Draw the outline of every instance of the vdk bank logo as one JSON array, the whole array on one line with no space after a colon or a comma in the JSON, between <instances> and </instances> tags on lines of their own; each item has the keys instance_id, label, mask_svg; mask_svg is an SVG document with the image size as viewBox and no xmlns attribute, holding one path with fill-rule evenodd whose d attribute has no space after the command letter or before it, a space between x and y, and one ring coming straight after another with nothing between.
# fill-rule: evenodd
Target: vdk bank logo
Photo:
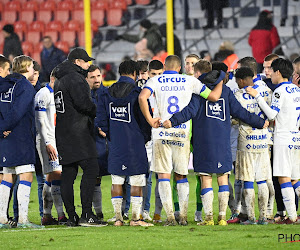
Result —
<instances>
[{"instance_id":1,"label":"vdk bank logo","mask_svg":"<svg viewBox=\"0 0 300 250\"><path fill-rule=\"evenodd\" d=\"M113 104L115 103L111 102L109 105L110 115L110 119L112 120L116 120L118 121L130 123L131 122L130 107L130 103L127 103L126 106L118 106Z\"/></svg>"},{"instance_id":2,"label":"vdk bank logo","mask_svg":"<svg viewBox=\"0 0 300 250\"><path fill-rule=\"evenodd\" d=\"M222 121L225 121L226 118L225 113L225 100L222 98L221 98L216 102L206 101L206 116L211 118L218 119Z\"/></svg>"}]
</instances>

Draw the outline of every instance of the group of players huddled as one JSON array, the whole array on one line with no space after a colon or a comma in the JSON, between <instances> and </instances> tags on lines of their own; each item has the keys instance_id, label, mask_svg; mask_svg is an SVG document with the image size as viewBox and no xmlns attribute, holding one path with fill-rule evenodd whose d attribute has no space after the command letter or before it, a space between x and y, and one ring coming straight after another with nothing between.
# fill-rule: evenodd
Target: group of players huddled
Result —
<instances>
[{"instance_id":1,"label":"group of players huddled","mask_svg":"<svg viewBox=\"0 0 300 250\"><path fill-rule=\"evenodd\" d=\"M43 189L43 210L42 225L63 224L70 226L105 226L102 210L101 177L110 174L112 180L111 199L115 215L110 221L116 226L122 226L127 219L130 205L132 210L130 226L154 226L151 222L162 223L161 212L163 207L167 217L164 226L188 225L189 184L187 179L190 156L193 155L193 166L197 180L195 221L200 225L214 225L212 175L217 174L219 208L218 225L224 226L230 223L240 223L246 225L275 223L284 224L299 223L296 208L300 190L300 90L299 86L300 72L300 56L293 63L274 54L265 57L263 73L257 72L257 62L252 56L238 60L237 69L228 71L228 67L222 62L210 62L192 54L185 57L184 64L184 74L180 74L182 61L176 56L168 56L164 63L157 60L147 61L124 60L119 67L120 79L108 88L103 86L100 68L94 65L89 66L87 62L92 60L82 48L69 53L67 63L75 65L85 78L74 85L63 84L56 67L51 73L50 82L36 93L31 83L35 72L33 59L26 56L16 57L12 63L12 75L9 60L0 55L0 167L4 167L0 190L0 228L40 228L28 220L28 207L35 160L35 147L41 162L46 179ZM84 147L86 151L97 149L99 170L97 174L87 171L91 161L85 166L84 157L75 162L84 169L81 187L81 199L83 210L81 218L76 214L74 204L73 181L76 177L77 169L70 173L70 163L64 163L73 146L75 151ZM68 127L63 128L65 132L54 131L64 126L62 119L72 119L74 111L78 113L89 126L94 138L92 144L79 140L69 149L56 136L68 136ZM16 174L19 179L17 195L18 221L9 218L7 211ZM152 178L155 173L156 179L154 217L149 216ZM255 197L254 182L257 182L259 218L255 219ZM82 127L82 120L69 126L80 134ZM93 180L94 192L89 192L86 176ZM89 100L80 99L80 94L88 89L90 93ZM232 171L235 175L234 192L228 178ZM51 212L54 203L59 219L53 219ZM226 213L228 205L232 216L227 220ZM277 211L274 217L273 206L276 197ZM90 213L92 204L96 214ZM63 203L69 218L64 214ZM202 207L205 215L202 219Z\"/></svg>"}]
</instances>

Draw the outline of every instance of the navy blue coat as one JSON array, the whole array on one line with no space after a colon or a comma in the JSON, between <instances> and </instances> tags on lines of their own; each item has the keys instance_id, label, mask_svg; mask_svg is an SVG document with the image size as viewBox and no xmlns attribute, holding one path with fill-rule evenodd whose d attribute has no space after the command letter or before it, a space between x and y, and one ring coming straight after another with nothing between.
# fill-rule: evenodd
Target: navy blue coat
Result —
<instances>
[{"instance_id":1,"label":"navy blue coat","mask_svg":"<svg viewBox=\"0 0 300 250\"><path fill-rule=\"evenodd\" d=\"M215 103L204 99L198 95L193 95L189 105L180 112L174 114L170 121L172 122L172 126L176 126L191 119L192 119L192 132L193 156L193 164L195 172L212 173L224 173L232 170L232 158L230 142L230 131L231 129L230 116L241 120L256 128L262 128L264 124L264 120L254 114L249 112L241 106L230 89L223 84L223 88L221 98ZM211 90L215 87L207 84L207 85Z\"/></svg>"},{"instance_id":2,"label":"navy blue coat","mask_svg":"<svg viewBox=\"0 0 300 250\"><path fill-rule=\"evenodd\" d=\"M108 174L108 144L107 139L99 135L98 128L95 123L95 134L96 142L97 156L99 168L99 176L109 175ZM101 87L96 90L91 90L91 95L93 102L97 105L99 97L105 88L102 84L99 86Z\"/></svg>"},{"instance_id":3,"label":"navy blue coat","mask_svg":"<svg viewBox=\"0 0 300 250\"><path fill-rule=\"evenodd\" d=\"M130 77L121 76L118 82L113 84L110 88L104 90L99 99L97 110L97 126L101 128L107 135L109 141L108 168L108 173L116 175L124 175L128 176L142 174L146 174L148 170L148 161L145 146L145 142L151 139L151 128L146 121L139 107L138 101L138 97L141 90L139 87L135 86L135 82Z\"/></svg>"},{"instance_id":4,"label":"navy blue coat","mask_svg":"<svg viewBox=\"0 0 300 250\"><path fill-rule=\"evenodd\" d=\"M30 82L22 75L15 73L4 78L0 78L0 93L1 97L0 102L0 167L10 167L31 164L35 164L36 159L35 156L35 128L34 97L36 92ZM4 138L2 133L5 131L12 131L8 137Z\"/></svg>"}]
</instances>

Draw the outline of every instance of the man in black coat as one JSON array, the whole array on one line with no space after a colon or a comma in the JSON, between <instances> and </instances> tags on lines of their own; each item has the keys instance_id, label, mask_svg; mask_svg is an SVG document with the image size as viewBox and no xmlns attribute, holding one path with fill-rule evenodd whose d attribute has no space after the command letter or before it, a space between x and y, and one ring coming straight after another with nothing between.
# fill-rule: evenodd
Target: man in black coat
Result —
<instances>
[{"instance_id":1,"label":"man in black coat","mask_svg":"<svg viewBox=\"0 0 300 250\"><path fill-rule=\"evenodd\" d=\"M14 57L24 54L21 46L21 42L18 35L14 32L14 26L10 24L7 24L3 26L2 31L5 38L4 43L3 51L3 55L7 58L12 62Z\"/></svg>"},{"instance_id":2,"label":"man in black coat","mask_svg":"<svg viewBox=\"0 0 300 250\"><path fill-rule=\"evenodd\" d=\"M96 107L92 100L89 86L86 79L90 61L95 59L89 57L86 51L80 48L76 48L69 53L67 60L58 65L57 76L58 81L55 84L54 90L55 94L55 101L57 117L56 122L56 141L59 157L60 164L62 165L61 188L61 192L64 204L69 217L68 226L74 226L78 225L85 226L99 226L101 223L92 212L92 202L94 190L99 169L97 159L97 154L94 136L94 119L96 115ZM74 194L73 185L77 175L79 165L83 171L80 189L82 208L82 215L80 219L76 213L74 203Z\"/></svg>"}]
</instances>

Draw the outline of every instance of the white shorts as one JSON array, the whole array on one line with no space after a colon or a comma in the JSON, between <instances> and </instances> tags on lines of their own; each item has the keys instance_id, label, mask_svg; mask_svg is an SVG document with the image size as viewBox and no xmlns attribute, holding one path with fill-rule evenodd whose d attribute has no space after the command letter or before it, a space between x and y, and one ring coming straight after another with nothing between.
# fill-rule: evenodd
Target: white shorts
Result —
<instances>
[{"instance_id":1,"label":"white shorts","mask_svg":"<svg viewBox=\"0 0 300 250\"><path fill-rule=\"evenodd\" d=\"M32 164L27 164L29 165L24 165L13 167L3 167L3 173L6 174L15 174L20 175L18 174L26 173L35 172L35 166Z\"/></svg>"},{"instance_id":2,"label":"white shorts","mask_svg":"<svg viewBox=\"0 0 300 250\"><path fill-rule=\"evenodd\" d=\"M46 147L44 143L41 143L41 140L37 140L36 146L39 156L42 166L43 172L44 174L48 174L54 171L62 171L62 167L59 163L59 161L57 157L56 161L50 161L49 158L48 154L46 150ZM50 144L57 150L55 142L51 141Z\"/></svg>"},{"instance_id":3,"label":"white shorts","mask_svg":"<svg viewBox=\"0 0 300 250\"><path fill-rule=\"evenodd\" d=\"M172 170L176 173L182 175L187 175L188 173L189 158L190 152L190 141L181 141L159 140L153 140L153 155L152 162L150 170L157 173L162 173L171 174Z\"/></svg>"},{"instance_id":4,"label":"white shorts","mask_svg":"<svg viewBox=\"0 0 300 250\"><path fill-rule=\"evenodd\" d=\"M137 175L129 176L129 184L132 186L139 186L139 187L147 185L146 184L146 175L144 174L139 174L141 175ZM112 175L111 176L112 180L112 184L119 185L123 185L125 182L126 176Z\"/></svg>"},{"instance_id":5,"label":"white shorts","mask_svg":"<svg viewBox=\"0 0 300 250\"><path fill-rule=\"evenodd\" d=\"M199 172L195 172L196 175L201 176L213 176L214 173L207 173ZM218 173L216 174L218 178L219 177L225 175L230 175L231 173L231 171L227 171L229 172L222 173Z\"/></svg>"},{"instance_id":6,"label":"white shorts","mask_svg":"<svg viewBox=\"0 0 300 250\"><path fill-rule=\"evenodd\" d=\"M289 177L293 180L297 180L300 179L300 150L299 148L295 149L294 146L290 145L275 145L277 144L273 145L273 176L282 177ZM288 148L291 147L293 148Z\"/></svg>"},{"instance_id":7,"label":"white shorts","mask_svg":"<svg viewBox=\"0 0 300 250\"><path fill-rule=\"evenodd\" d=\"M235 172L235 178L238 180L254 182L262 181L270 179L271 173L271 164L270 160L269 149L264 152L260 153L256 153L238 150L237 152Z\"/></svg>"}]
</instances>

